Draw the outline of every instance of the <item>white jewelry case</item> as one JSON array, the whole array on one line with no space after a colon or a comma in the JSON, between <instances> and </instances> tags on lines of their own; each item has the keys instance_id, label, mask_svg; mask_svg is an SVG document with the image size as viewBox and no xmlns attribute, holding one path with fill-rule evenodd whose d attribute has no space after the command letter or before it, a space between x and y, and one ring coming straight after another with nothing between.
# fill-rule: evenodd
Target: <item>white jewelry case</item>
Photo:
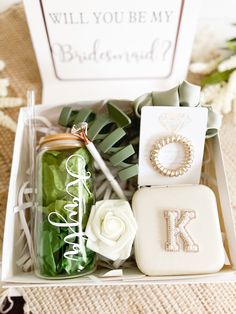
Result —
<instances>
[{"instance_id":1,"label":"white jewelry case","mask_svg":"<svg viewBox=\"0 0 236 314\"><path fill-rule=\"evenodd\" d=\"M217 272L223 267L225 260L224 250L219 222L216 199L212 190L206 186L202 185L181 185L177 186L159 187L156 186L140 188L134 195L133 200L133 210L138 225L138 229L135 241L135 256L138 267L145 274L150 276L173 275L200 274Z\"/></svg>"}]
</instances>

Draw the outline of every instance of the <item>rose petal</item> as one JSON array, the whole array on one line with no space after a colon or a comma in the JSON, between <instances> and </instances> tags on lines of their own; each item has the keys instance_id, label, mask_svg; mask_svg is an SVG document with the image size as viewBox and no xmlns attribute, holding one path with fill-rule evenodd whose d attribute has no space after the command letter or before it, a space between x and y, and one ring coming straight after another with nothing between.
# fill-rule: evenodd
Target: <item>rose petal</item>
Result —
<instances>
[{"instance_id":1,"label":"rose petal","mask_svg":"<svg viewBox=\"0 0 236 314\"><path fill-rule=\"evenodd\" d=\"M104 219L102 224L101 231L103 236L106 237L115 241L117 241L124 231L125 227L125 225L121 218L118 217L113 214L114 213L108 212Z\"/></svg>"}]
</instances>

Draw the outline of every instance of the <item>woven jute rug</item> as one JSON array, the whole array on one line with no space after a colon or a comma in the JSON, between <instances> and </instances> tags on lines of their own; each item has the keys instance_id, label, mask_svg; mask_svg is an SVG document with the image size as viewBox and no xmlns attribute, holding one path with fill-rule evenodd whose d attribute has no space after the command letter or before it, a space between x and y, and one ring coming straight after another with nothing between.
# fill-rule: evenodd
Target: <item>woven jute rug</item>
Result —
<instances>
[{"instance_id":1,"label":"woven jute rug","mask_svg":"<svg viewBox=\"0 0 236 314\"><path fill-rule=\"evenodd\" d=\"M34 288L20 289L27 304L25 311L36 313L146 313L236 313L236 284L232 283L222 284L169 285L122 286L115 286L46 288ZM0 15L0 58L6 61L6 69L1 76L10 78L11 87L9 91L11 96L19 96L24 98L27 88L32 87L36 90L39 103L41 87L40 78L22 6L18 5ZM0 125L0 242L2 242L4 220L12 155L13 144L15 133ZM236 186L234 182L236 175L236 138L235 134L236 128L232 123L232 118L229 114L225 119L221 135L232 202L232 205L236 206ZM2 109L5 114L17 121L18 108Z\"/></svg>"}]
</instances>

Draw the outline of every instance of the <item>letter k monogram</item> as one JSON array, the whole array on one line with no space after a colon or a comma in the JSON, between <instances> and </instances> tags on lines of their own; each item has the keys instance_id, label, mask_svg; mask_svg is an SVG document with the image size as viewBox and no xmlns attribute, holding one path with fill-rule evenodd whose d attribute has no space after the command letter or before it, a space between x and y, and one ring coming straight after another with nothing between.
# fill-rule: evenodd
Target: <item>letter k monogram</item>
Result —
<instances>
[{"instance_id":1,"label":"letter k monogram","mask_svg":"<svg viewBox=\"0 0 236 314\"><path fill-rule=\"evenodd\" d=\"M194 211L184 211L180 213L178 211L174 210L164 211L164 216L166 220L167 226L167 240L165 248L167 252L168 251L175 252L180 250L180 246L179 242L182 238L184 251L189 252L198 252L199 250L199 246L194 242L186 228L186 227L192 219L196 218L196 212Z\"/></svg>"}]
</instances>

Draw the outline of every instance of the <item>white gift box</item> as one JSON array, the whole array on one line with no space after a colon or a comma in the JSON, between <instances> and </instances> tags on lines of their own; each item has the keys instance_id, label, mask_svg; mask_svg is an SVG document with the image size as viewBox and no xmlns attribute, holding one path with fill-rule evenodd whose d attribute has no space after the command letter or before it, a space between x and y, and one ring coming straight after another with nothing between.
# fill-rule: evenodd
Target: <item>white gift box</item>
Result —
<instances>
[{"instance_id":1,"label":"white gift box","mask_svg":"<svg viewBox=\"0 0 236 314\"><path fill-rule=\"evenodd\" d=\"M194 0L176 1L161 1L148 0L144 2L138 1L120 1L115 4L107 0L103 0L98 2L90 0L85 2L76 0L59 1L53 0L37 1L25 0L25 7L35 50L43 83L43 101L44 105L36 106L36 116L46 116L51 122L57 122L63 104L76 101L79 107L98 105L100 101L88 101L92 99L116 98L125 99L133 99L143 93L155 90L165 90L173 87L180 83L186 75L191 49L199 2ZM206 275L150 277L144 275L136 268L124 270L106 270L98 271L89 276L63 280L45 280L36 277L33 272L24 272L15 264L23 248L15 244L19 237L21 229L18 213L14 212L19 188L25 180L25 174L29 166L29 156L27 138L26 120L28 116L28 108L22 108L19 117L15 141L7 207L3 248L2 279L4 286L30 286L95 285L106 284L113 285L126 284L187 283L226 281L236 280L236 239L234 227L232 210L230 204L220 145L218 136L211 140L213 149L215 176L217 183L216 191L218 196L221 225L227 255L230 261L230 265L226 265L219 273Z\"/></svg>"}]
</instances>

